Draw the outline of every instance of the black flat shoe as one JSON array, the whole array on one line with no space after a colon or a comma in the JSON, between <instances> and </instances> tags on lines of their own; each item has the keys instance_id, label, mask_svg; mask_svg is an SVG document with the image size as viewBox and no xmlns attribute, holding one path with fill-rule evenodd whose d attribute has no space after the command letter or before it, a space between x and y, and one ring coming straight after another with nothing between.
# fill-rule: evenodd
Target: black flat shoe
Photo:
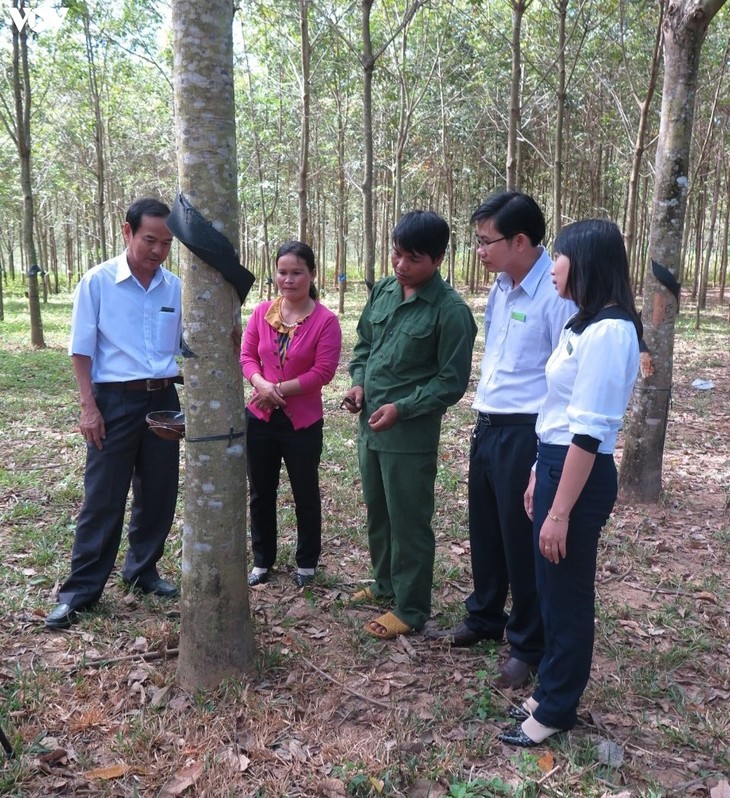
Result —
<instances>
[{"instance_id":1,"label":"black flat shoe","mask_svg":"<svg viewBox=\"0 0 730 798\"><path fill-rule=\"evenodd\" d=\"M45 618L45 627L52 629L67 629L77 620L77 613L69 604L61 603L56 606Z\"/></svg>"},{"instance_id":2,"label":"black flat shoe","mask_svg":"<svg viewBox=\"0 0 730 798\"><path fill-rule=\"evenodd\" d=\"M535 747L540 744L533 740L523 731L520 722L506 732L501 733L498 737L502 742L524 748L530 748Z\"/></svg>"},{"instance_id":3,"label":"black flat shoe","mask_svg":"<svg viewBox=\"0 0 730 798\"><path fill-rule=\"evenodd\" d=\"M153 595L164 598L174 598L179 595L179 591L177 587L166 580L159 577L148 582L141 582L137 581L131 585L132 590L147 595Z\"/></svg>"},{"instance_id":4,"label":"black flat shoe","mask_svg":"<svg viewBox=\"0 0 730 798\"><path fill-rule=\"evenodd\" d=\"M521 706L517 707L511 706L508 711L508 716L513 719L521 722L527 719L531 714Z\"/></svg>"},{"instance_id":5,"label":"black flat shoe","mask_svg":"<svg viewBox=\"0 0 730 798\"><path fill-rule=\"evenodd\" d=\"M474 631L462 621L452 628L440 630L430 630L423 635L428 639L443 641L453 647L470 647L484 640L496 639Z\"/></svg>"},{"instance_id":6,"label":"black flat shoe","mask_svg":"<svg viewBox=\"0 0 730 798\"><path fill-rule=\"evenodd\" d=\"M302 574L297 572L294 576L293 580L296 587L299 588L303 588L314 583L314 575L306 574Z\"/></svg>"},{"instance_id":7,"label":"black flat shoe","mask_svg":"<svg viewBox=\"0 0 730 798\"><path fill-rule=\"evenodd\" d=\"M248 574L248 586L254 586L262 584L266 584L270 579L270 572L257 573L252 572Z\"/></svg>"}]
</instances>

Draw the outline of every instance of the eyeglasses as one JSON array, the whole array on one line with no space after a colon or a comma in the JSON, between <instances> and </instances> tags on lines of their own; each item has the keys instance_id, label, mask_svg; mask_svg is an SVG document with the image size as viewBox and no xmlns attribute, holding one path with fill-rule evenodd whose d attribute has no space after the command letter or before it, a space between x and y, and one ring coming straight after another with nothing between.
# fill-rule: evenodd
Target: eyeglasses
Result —
<instances>
[{"instance_id":1,"label":"eyeglasses","mask_svg":"<svg viewBox=\"0 0 730 798\"><path fill-rule=\"evenodd\" d=\"M475 235L476 245L477 249L484 248L488 247L493 244L503 240L507 240L508 236L503 236L499 238L488 240L478 235Z\"/></svg>"}]
</instances>

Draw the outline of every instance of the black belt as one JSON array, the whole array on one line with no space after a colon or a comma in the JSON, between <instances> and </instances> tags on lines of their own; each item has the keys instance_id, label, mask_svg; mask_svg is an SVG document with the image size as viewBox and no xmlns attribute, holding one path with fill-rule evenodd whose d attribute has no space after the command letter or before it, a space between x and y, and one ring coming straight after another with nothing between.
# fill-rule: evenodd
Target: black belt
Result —
<instances>
[{"instance_id":1,"label":"black belt","mask_svg":"<svg viewBox=\"0 0 730 798\"><path fill-rule=\"evenodd\" d=\"M112 382L96 383L101 387L124 390L139 391L147 391L149 392L162 390L173 384L183 384L183 376L175 376L175 377L156 379L147 379L118 382Z\"/></svg>"},{"instance_id":2,"label":"black belt","mask_svg":"<svg viewBox=\"0 0 730 798\"><path fill-rule=\"evenodd\" d=\"M535 425L537 420L537 414L489 414L478 412L478 422L491 426L520 425Z\"/></svg>"}]
</instances>

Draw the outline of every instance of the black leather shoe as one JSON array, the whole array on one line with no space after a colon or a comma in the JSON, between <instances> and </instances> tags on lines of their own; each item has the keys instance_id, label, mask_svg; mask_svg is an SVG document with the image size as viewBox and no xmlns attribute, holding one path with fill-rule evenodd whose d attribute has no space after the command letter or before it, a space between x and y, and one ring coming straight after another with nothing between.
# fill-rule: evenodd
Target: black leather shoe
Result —
<instances>
[{"instance_id":1,"label":"black leather shoe","mask_svg":"<svg viewBox=\"0 0 730 798\"><path fill-rule=\"evenodd\" d=\"M531 714L521 706L516 707L511 705L507 713L509 717L520 722L522 722L527 719Z\"/></svg>"},{"instance_id":2,"label":"black leather shoe","mask_svg":"<svg viewBox=\"0 0 730 798\"><path fill-rule=\"evenodd\" d=\"M511 729L499 735L499 738L502 742L524 748L530 748L535 747L540 744L533 740L523 731L520 722Z\"/></svg>"},{"instance_id":3,"label":"black leather shoe","mask_svg":"<svg viewBox=\"0 0 730 798\"><path fill-rule=\"evenodd\" d=\"M149 582L137 582L133 585L133 589L147 595L153 595L165 598L174 598L179 595L179 591L177 587L160 577Z\"/></svg>"},{"instance_id":4,"label":"black leather shoe","mask_svg":"<svg viewBox=\"0 0 730 798\"><path fill-rule=\"evenodd\" d=\"M254 586L267 583L270 579L270 571L265 572L257 574L251 571L248 576L248 586Z\"/></svg>"},{"instance_id":5,"label":"black leather shoe","mask_svg":"<svg viewBox=\"0 0 730 798\"><path fill-rule=\"evenodd\" d=\"M468 647L486 639L490 639L488 636L478 633L469 628L464 621L451 628L452 629L440 630L431 630L425 635L428 639L435 640L441 640L448 643L454 647Z\"/></svg>"},{"instance_id":6,"label":"black leather shoe","mask_svg":"<svg viewBox=\"0 0 730 798\"><path fill-rule=\"evenodd\" d=\"M523 686L534 676L537 671L537 666L531 665L513 657L509 657L499 668L499 676L494 683L496 687L504 689L508 688L517 689Z\"/></svg>"},{"instance_id":7,"label":"black leather shoe","mask_svg":"<svg viewBox=\"0 0 730 798\"><path fill-rule=\"evenodd\" d=\"M64 603L60 603L45 617L45 627L52 629L64 629L68 628L74 623L77 618L77 612L69 605Z\"/></svg>"},{"instance_id":8,"label":"black leather shoe","mask_svg":"<svg viewBox=\"0 0 730 798\"><path fill-rule=\"evenodd\" d=\"M297 572L294 576L293 580L296 587L299 588L303 588L314 583L314 575L306 574L302 574Z\"/></svg>"}]
</instances>

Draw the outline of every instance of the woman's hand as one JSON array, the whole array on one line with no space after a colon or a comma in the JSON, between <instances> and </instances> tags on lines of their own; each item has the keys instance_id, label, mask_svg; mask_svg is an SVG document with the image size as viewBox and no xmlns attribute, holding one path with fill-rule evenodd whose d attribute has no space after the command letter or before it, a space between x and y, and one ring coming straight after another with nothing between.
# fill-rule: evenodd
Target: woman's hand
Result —
<instances>
[{"instance_id":1,"label":"woman's hand","mask_svg":"<svg viewBox=\"0 0 730 798\"><path fill-rule=\"evenodd\" d=\"M528 485L523 497L525 511L530 520L533 520L533 498L536 479L535 472L531 469Z\"/></svg>"},{"instance_id":2,"label":"woman's hand","mask_svg":"<svg viewBox=\"0 0 730 798\"><path fill-rule=\"evenodd\" d=\"M542 525L539 537L539 547L540 551L547 560L555 564L559 564L561 557L565 560L567 553L567 549L566 545L568 528L568 519L558 519L551 513L549 513Z\"/></svg>"},{"instance_id":3,"label":"woman's hand","mask_svg":"<svg viewBox=\"0 0 730 798\"><path fill-rule=\"evenodd\" d=\"M260 374L256 374L252 380L252 384L254 388L254 392L252 397L252 401L257 408L264 410L272 410L277 408L286 406L286 401L277 388L277 384L264 379Z\"/></svg>"}]
</instances>

